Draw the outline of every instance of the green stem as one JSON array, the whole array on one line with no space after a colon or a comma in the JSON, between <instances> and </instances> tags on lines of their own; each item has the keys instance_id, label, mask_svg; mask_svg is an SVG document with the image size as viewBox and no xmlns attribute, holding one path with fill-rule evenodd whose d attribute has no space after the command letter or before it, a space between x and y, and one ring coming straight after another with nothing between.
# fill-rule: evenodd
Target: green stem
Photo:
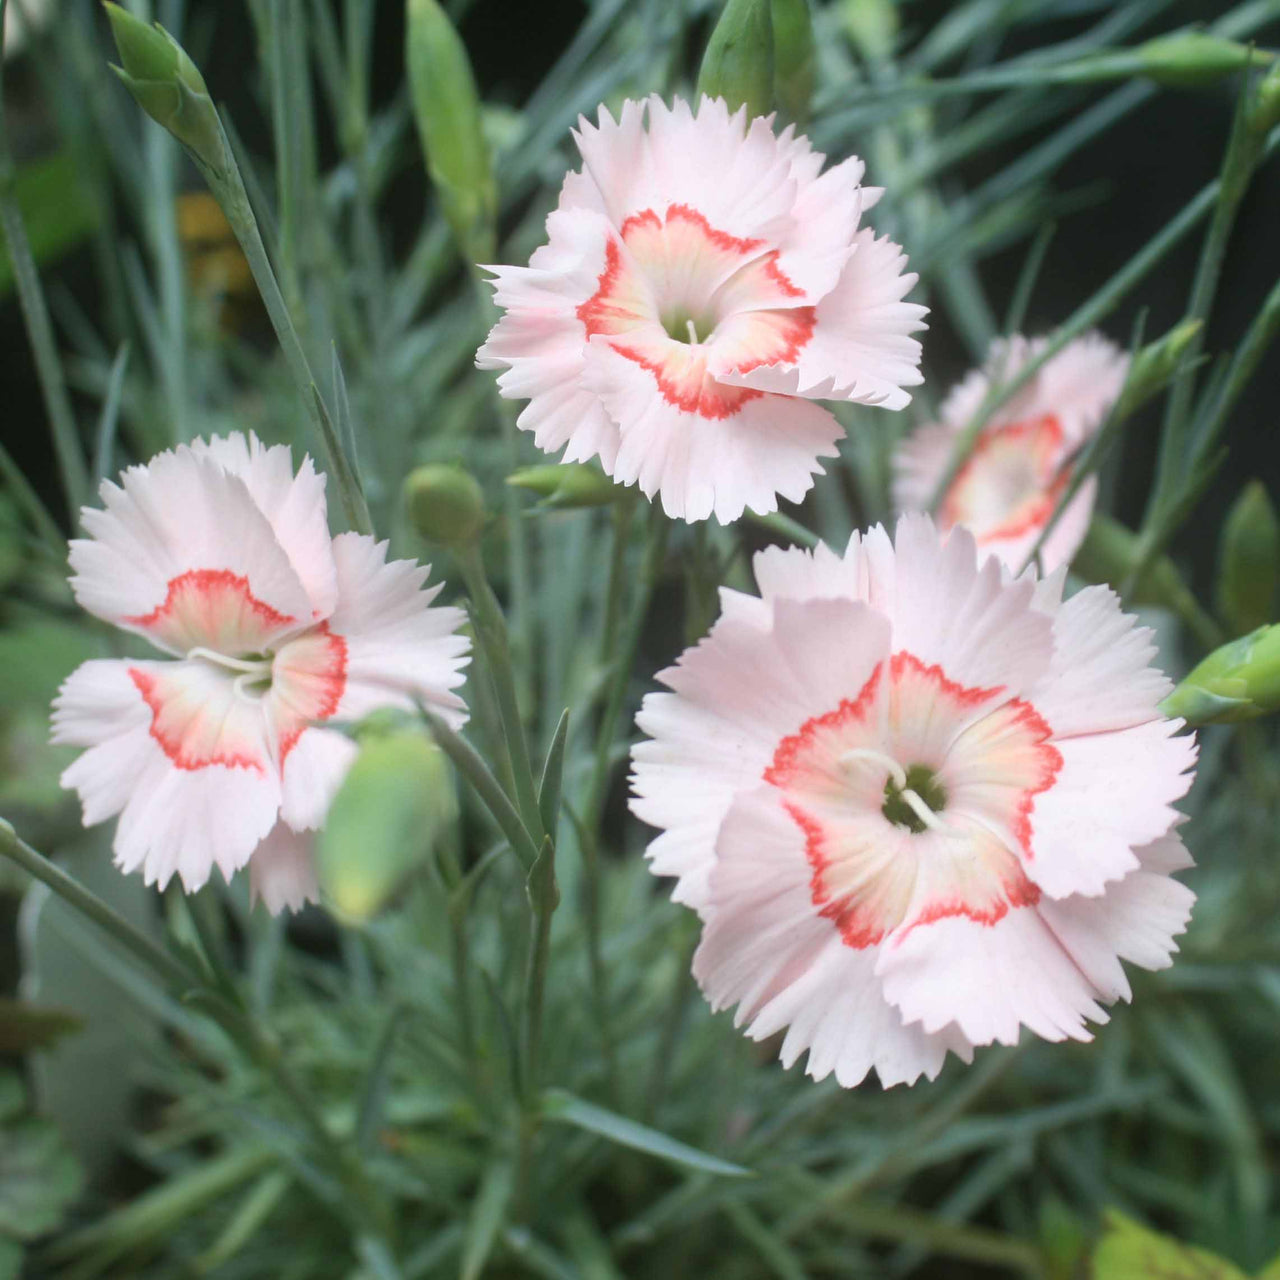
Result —
<instances>
[{"instance_id":1,"label":"green stem","mask_svg":"<svg viewBox=\"0 0 1280 1280\"><path fill-rule=\"evenodd\" d=\"M0 853L42 882L155 973L176 992L214 1018L251 1059L267 1072L297 1111L320 1148L347 1185L370 1226L385 1237L388 1217L359 1164L337 1141L324 1123L319 1107L289 1068L277 1043L221 990L207 986L199 975L155 943L61 869L20 839L11 825L0 818Z\"/></svg>"},{"instance_id":2,"label":"green stem","mask_svg":"<svg viewBox=\"0 0 1280 1280\"><path fill-rule=\"evenodd\" d=\"M694 987L692 961L699 939L695 934L684 943L676 960L676 972L663 1020L657 1047L651 1064L643 1114L646 1124L653 1121L666 1090L680 1034Z\"/></svg>"},{"instance_id":3,"label":"green stem","mask_svg":"<svg viewBox=\"0 0 1280 1280\"><path fill-rule=\"evenodd\" d=\"M154 942L72 877L23 841L7 821L0 819L0 853L47 886L77 910L98 925L106 934L178 992L186 991L199 983L199 977L190 968Z\"/></svg>"},{"instance_id":4,"label":"green stem","mask_svg":"<svg viewBox=\"0 0 1280 1280\"><path fill-rule=\"evenodd\" d=\"M1246 76L1218 181L1219 193L1196 270L1185 320L1201 322L1185 353L1182 374L1175 382L1166 405L1157 460L1156 477L1148 502L1148 516L1152 518L1169 499L1182 458L1196 381L1197 358L1203 347L1205 326L1213 303L1234 224L1266 141L1250 120L1249 101L1252 90L1252 77Z\"/></svg>"},{"instance_id":5,"label":"green stem","mask_svg":"<svg viewBox=\"0 0 1280 1280\"><path fill-rule=\"evenodd\" d=\"M436 741L488 809L515 852L528 870L537 858L538 849L515 807L482 758L467 741L453 731L438 717L423 709L422 714Z\"/></svg>"},{"instance_id":6,"label":"green stem","mask_svg":"<svg viewBox=\"0 0 1280 1280\"><path fill-rule=\"evenodd\" d=\"M478 544L472 543L456 550L457 560L472 603L472 614L477 640L484 655L498 704L511 771L516 803L524 826L536 843L543 834L537 794L537 783L533 773L515 683L515 677L506 622L501 607L488 582Z\"/></svg>"},{"instance_id":7,"label":"green stem","mask_svg":"<svg viewBox=\"0 0 1280 1280\"><path fill-rule=\"evenodd\" d=\"M937 507L969 455L991 415L1004 404L1070 342L1109 313L1215 206L1223 186L1219 178L1206 186L1141 250L1063 324L1037 357L1027 362L1014 377L992 388L957 439L947 466L931 497L930 508ZM1274 141L1269 140L1267 150L1273 149Z\"/></svg>"},{"instance_id":8,"label":"green stem","mask_svg":"<svg viewBox=\"0 0 1280 1280\"><path fill-rule=\"evenodd\" d=\"M50 427L63 490L73 522L90 492L90 481L46 303L20 209L14 193L14 168L8 145L3 100L3 79L0 75L0 222L9 251L13 276L35 362Z\"/></svg>"},{"instance_id":9,"label":"green stem","mask_svg":"<svg viewBox=\"0 0 1280 1280\"><path fill-rule=\"evenodd\" d=\"M658 505L651 508L647 543L638 590L614 656L608 694L598 728L594 766L586 803L582 815L583 824L593 838L599 827L611 775L613 747L650 602L664 563L669 527L669 523Z\"/></svg>"},{"instance_id":10,"label":"green stem","mask_svg":"<svg viewBox=\"0 0 1280 1280\"><path fill-rule=\"evenodd\" d=\"M223 129L225 168L215 171L196 157L197 163L224 212L247 259L297 389L321 441L328 468L335 477L346 518L355 531L372 534L372 523L362 487L343 449L309 363L269 259L232 147Z\"/></svg>"},{"instance_id":11,"label":"green stem","mask_svg":"<svg viewBox=\"0 0 1280 1280\"><path fill-rule=\"evenodd\" d=\"M816 546L820 540L818 536L793 519L781 513L761 515L748 511L747 516L751 522L799 546L810 549Z\"/></svg>"}]
</instances>

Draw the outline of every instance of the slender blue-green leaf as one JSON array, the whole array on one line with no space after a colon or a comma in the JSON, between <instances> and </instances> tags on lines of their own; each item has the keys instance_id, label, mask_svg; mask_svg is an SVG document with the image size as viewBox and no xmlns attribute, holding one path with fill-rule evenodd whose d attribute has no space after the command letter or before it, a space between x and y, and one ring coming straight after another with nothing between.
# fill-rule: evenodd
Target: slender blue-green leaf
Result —
<instances>
[{"instance_id":1,"label":"slender blue-green leaf","mask_svg":"<svg viewBox=\"0 0 1280 1280\"><path fill-rule=\"evenodd\" d=\"M544 1092L541 1111L545 1119L569 1124L618 1144L691 1169L727 1177L753 1177L755 1172L742 1166L705 1153L659 1131L587 1102L563 1090L553 1089Z\"/></svg>"}]
</instances>

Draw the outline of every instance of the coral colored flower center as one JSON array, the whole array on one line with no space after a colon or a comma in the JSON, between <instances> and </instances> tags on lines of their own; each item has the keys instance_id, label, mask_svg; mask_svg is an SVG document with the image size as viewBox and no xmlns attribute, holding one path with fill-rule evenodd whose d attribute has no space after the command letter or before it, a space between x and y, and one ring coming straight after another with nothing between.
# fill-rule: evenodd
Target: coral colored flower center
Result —
<instances>
[{"instance_id":1,"label":"coral colored flower center","mask_svg":"<svg viewBox=\"0 0 1280 1280\"><path fill-rule=\"evenodd\" d=\"M998 688L964 687L905 651L880 663L855 697L810 720L779 743L763 779L781 791L784 807L803 835L814 905L836 923L847 945L861 949L926 922L957 915L992 925L1013 908L1034 905L1040 893L1025 875L1022 863L1032 857L1030 820L1036 796L1052 786L1062 763L1049 727L1032 706Z\"/></svg>"},{"instance_id":2,"label":"coral colored flower center","mask_svg":"<svg viewBox=\"0 0 1280 1280\"><path fill-rule=\"evenodd\" d=\"M1060 467L1063 459L1063 432L1059 420L1054 415L1045 416L990 429L983 434L946 494L939 513L944 527L963 525L971 530L979 544L1019 537L1042 527L1047 522L1069 478L1069 471Z\"/></svg>"},{"instance_id":3,"label":"coral colored flower center","mask_svg":"<svg viewBox=\"0 0 1280 1280\"><path fill-rule=\"evenodd\" d=\"M127 619L172 649L184 641L183 662L161 671L131 668L129 675L151 713L150 734L176 766L189 772L216 765L265 772L271 763L280 769L307 726L335 715L347 683L347 646L344 637L331 633L326 622L281 636L294 622L252 595L247 579L223 570L191 570L170 581L165 601L148 615Z\"/></svg>"},{"instance_id":4,"label":"coral colored flower center","mask_svg":"<svg viewBox=\"0 0 1280 1280\"><path fill-rule=\"evenodd\" d=\"M703 215L684 204L671 204L662 215L650 208L629 216L609 244L595 293L576 309L588 338L602 337L615 352L649 372L665 400L681 410L714 419L730 418L762 391L720 383L709 369L742 374L765 365L792 363L812 337L816 320L813 306L796 305L802 293L778 266L779 253L763 240L736 237L711 226Z\"/></svg>"}]
</instances>

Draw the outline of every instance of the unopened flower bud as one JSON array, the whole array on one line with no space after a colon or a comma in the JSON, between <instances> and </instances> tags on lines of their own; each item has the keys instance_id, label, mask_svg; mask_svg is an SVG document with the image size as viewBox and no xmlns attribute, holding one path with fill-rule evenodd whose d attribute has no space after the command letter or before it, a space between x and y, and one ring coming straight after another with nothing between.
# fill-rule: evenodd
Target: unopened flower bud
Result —
<instances>
[{"instance_id":1,"label":"unopened flower bud","mask_svg":"<svg viewBox=\"0 0 1280 1280\"><path fill-rule=\"evenodd\" d=\"M697 84L698 94L714 98L723 98L732 112L745 104L751 117L769 115L773 109L775 62L773 29L770 0L727 0L710 38L702 61Z\"/></svg>"},{"instance_id":2,"label":"unopened flower bud","mask_svg":"<svg viewBox=\"0 0 1280 1280\"><path fill-rule=\"evenodd\" d=\"M369 919L388 903L400 883L426 860L439 833L456 818L456 796L450 766L442 751L421 731L404 729L392 733L365 735L357 756L333 800L317 844L317 870L321 886L337 911L358 922Z\"/></svg>"},{"instance_id":3,"label":"unopened flower bud","mask_svg":"<svg viewBox=\"0 0 1280 1280\"><path fill-rule=\"evenodd\" d=\"M1224 524L1220 540L1216 601L1217 611L1235 634L1249 632L1275 618L1276 591L1280 576L1280 522L1265 486L1258 480L1247 485L1231 509Z\"/></svg>"},{"instance_id":4,"label":"unopened flower bud","mask_svg":"<svg viewBox=\"0 0 1280 1280\"><path fill-rule=\"evenodd\" d=\"M1177 373L1183 355L1202 327L1201 320L1188 320L1176 326L1161 338L1145 345L1134 355L1117 410L1119 417L1127 417L1167 387Z\"/></svg>"},{"instance_id":5,"label":"unopened flower bud","mask_svg":"<svg viewBox=\"0 0 1280 1280\"><path fill-rule=\"evenodd\" d=\"M781 113L788 120L799 123L808 119L816 74L814 39L809 0L771 0L771 18L773 34L775 98Z\"/></svg>"},{"instance_id":6,"label":"unopened flower bud","mask_svg":"<svg viewBox=\"0 0 1280 1280\"><path fill-rule=\"evenodd\" d=\"M113 68L144 111L182 142L199 162L219 173L227 166L226 146L218 115L200 71L179 44L158 23L151 27L114 3L105 6L123 66Z\"/></svg>"},{"instance_id":7,"label":"unopened flower bud","mask_svg":"<svg viewBox=\"0 0 1280 1280\"><path fill-rule=\"evenodd\" d=\"M483 121L480 98L465 45L437 0L409 0L407 11L406 60L414 114L425 156L427 169L444 214L464 252L474 260L489 262L496 256L497 191Z\"/></svg>"},{"instance_id":8,"label":"unopened flower bud","mask_svg":"<svg viewBox=\"0 0 1280 1280\"><path fill-rule=\"evenodd\" d=\"M464 545L477 540L487 519L480 485L468 472L457 466L446 464L434 464L416 468L405 480L405 496L409 516L416 530L428 541L448 546Z\"/></svg>"},{"instance_id":9,"label":"unopened flower bud","mask_svg":"<svg viewBox=\"0 0 1280 1280\"><path fill-rule=\"evenodd\" d=\"M1280 120L1280 62L1273 62L1266 74L1257 86L1250 123L1259 136L1266 136Z\"/></svg>"},{"instance_id":10,"label":"unopened flower bud","mask_svg":"<svg viewBox=\"0 0 1280 1280\"><path fill-rule=\"evenodd\" d=\"M597 468L583 464L553 464L526 468L511 474L507 479L508 484L539 495L543 500L538 506L549 508L577 508L610 505L625 496L626 489L615 484Z\"/></svg>"},{"instance_id":11,"label":"unopened flower bud","mask_svg":"<svg viewBox=\"0 0 1280 1280\"><path fill-rule=\"evenodd\" d=\"M1144 73L1159 84L1175 87L1193 87L1210 83L1241 70L1253 62L1257 64L1272 61L1273 54L1203 32L1190 31L1160 37L1147 41L1137 50Z\"/></svg>"},{"instance_id":12,"label":"unopened flower bud","mask_svg":"<svg viewBox=\"0 0 1280 1280\"><path fill-rule=\"evenodd\" d=\"M1228 723L1251 719L1280 709L1280 625L1264 626L1215 650L1196 667L1160 705L1165 714L1184 718L1191 724Z\"/></svg>"}]
</instances>

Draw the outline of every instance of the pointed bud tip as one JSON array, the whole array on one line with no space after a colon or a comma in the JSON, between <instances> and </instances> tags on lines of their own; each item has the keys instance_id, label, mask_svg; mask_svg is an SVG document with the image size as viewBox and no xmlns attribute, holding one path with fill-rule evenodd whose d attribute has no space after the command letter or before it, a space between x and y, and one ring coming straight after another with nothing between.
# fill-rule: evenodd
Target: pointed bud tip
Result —
<instances>
[{"instance_id":1,"label":"pointed bud tip","mask_svg":"<svg viewBox=\"0 0 1280 1280\"><path fill-rule=\"evenodd\" d=\"M581 463L563 463L525 468L509 475L505 480L508 485L536 494L544 499L540 506L550 508L579 508L609 505L618 501L626 492L624 488L615 484L597 468Z\"/></svg>"}]
</instances>

